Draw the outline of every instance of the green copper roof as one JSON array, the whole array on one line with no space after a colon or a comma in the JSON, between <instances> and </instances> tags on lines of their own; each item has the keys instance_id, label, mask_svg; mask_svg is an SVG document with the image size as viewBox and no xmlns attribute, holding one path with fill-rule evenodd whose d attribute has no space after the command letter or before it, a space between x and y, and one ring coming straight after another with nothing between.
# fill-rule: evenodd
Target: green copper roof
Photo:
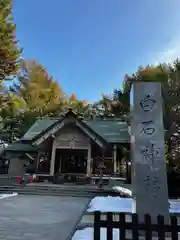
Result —
<instances>
[{"instance_id":1,"label":"green copper roof","mask_svg":"<svg viewBox=\"0 0 180 240\"><path fill-rule=\"evenodd\" d=\"M84 120L85 124L87 124L91 129L108 142L115 143L125 143L129 142L129 138L128 127L127 123L119 120L113 119L115 120L104 120L96 119L92 120L88 119L89 120ZM22 140L31 140L38 135L43 132L53 124L57 122L60 119L38 119L23 137Z\"/></svg>"},{"instance_id":2,"label":"green copper roof","mask_svg":"<svg viewBox=\"0 0 180 240\"><path fill-rule=\"evenodd\" d=\"M22 138L22 140L31 140L36 136L43 132L44 131L53 124L59 120L57 119L38 119L31 127L28 131Z\"/></svg>"},{"instance_id":3,"label":"green copper roof","mask_svg":"<svg viewBox=\"0 0 180 240\"><path fill-rule=\"evenodd\" d=\"M20 142L16 142L10 145L6 148L4 149L6 153L7 152L17 151L22 152L20 151L25 152L34 152L38 150L33 146L30 144L28 144Z\"/></svg>"},{"instance_id":4,"label":"green copper roof","mask_svg":"<svg viewBox=\"0 0 180 240\"><path fill-rule=\"evenodd\" d=\"M108 142L115 143L124 143L129 142L129 139L128 126L126 122L124 122L117 120L87 120L89 121L85 121L87 125L99 135L103 138Z\"/></svg>"}]
</instances>

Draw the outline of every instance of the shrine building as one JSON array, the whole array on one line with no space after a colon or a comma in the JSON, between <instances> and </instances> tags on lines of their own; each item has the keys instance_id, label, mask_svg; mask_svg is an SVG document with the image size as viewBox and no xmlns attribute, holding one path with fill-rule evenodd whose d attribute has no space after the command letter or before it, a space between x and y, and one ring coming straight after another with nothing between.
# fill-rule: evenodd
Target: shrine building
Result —
<instances>
[{"instance_id":1,"label":"shrine building","mask_svg":"<svg viewBox=\"0 0 180 240\"><path fill-rule=\"evenodd\" d=\"M35 122L21 139L13 144L8 146L5 151L10 160L8 172L9 176L15 176L23 174L27 165L31 162L32 172L46 177L63 176L68 174L75 175L80 175L86 177L94 176L99 174L99 169L103 170L103 175L109 176L122 175L124 171L124 157L122 149L129 147L130 137L128 131L128 126L127 122L116 118L106 118L98 117L86 119L79 117L70 109L64 116L57 118L47 118L37 119Z\"/></svg>"}]
</instances>

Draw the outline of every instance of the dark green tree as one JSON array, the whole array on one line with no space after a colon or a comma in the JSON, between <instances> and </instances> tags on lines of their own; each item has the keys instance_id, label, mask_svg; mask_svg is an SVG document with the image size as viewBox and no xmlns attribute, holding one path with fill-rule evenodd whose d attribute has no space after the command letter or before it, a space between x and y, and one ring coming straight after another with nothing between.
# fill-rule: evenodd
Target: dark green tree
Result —
<instances>
[{"instance_id":1,"label":"dark green tree","mask_svg":"<svg viewBox=\"0 0 180 240\"><path fill-rule=\"evenodd\" d=\"M130 96L129 91L125 91L120 89L115 89L111 95L104 95L103 93L101 100L98 102L94 104L93 108L95 109L96 115L102 115L105 117L113 116L120 117L121 117L129 113L130 109Z\"/></svg>"},{"instance_id":2,"label":"dark green tree","mask_svg":"<svg viewBox=\"0 0 180 240\"><path fill-rule=\"evenodd\" d=\"M16 26L14 23L12 13L12 0L0 0L0 85L2 85L2 82L7 79L11 76L16 74L19 68L19 65L20 55L22 51L23 50L18 48L18 43L15 37Z\"/></svg>"},{"instance_id":3,"label":"dark green tree","mask_svg":"<svg viewBox=\"0 0 180 240\"><path fill-rule=\"evenodd\" d=\"M174 163L174 164L179 165L180 161L179 147L180 145L180 111L179 107L180 103L180 63L179 58L171 64L160 64L157 66L152 66L140 67L134 75L130 76L126 75L124 82L124 88L128 91L130 91L132 83L136 81L142 81L146 82L150 81L159 82L162 84L163 107L164 113L164 119L165 137L165 141L167 145L167 153L166 155L168 159L170 166Z\"/></svg>"}]
</instances>

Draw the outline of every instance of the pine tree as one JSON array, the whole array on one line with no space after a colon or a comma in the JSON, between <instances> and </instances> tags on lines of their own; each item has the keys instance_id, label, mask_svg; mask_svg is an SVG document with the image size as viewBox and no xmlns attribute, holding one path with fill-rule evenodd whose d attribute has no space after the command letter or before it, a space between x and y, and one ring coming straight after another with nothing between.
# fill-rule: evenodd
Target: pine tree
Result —
<instances>
[{"instance_id":1,"label":"pine tree","mask_svg":"<svg viewBox=\"0 0 180 240\"><path fill-rule=\"evenodd\" d=\"M19 67L19 64L20 54L22 51L22 49L18 49L18 43L15 37L16 26L13 21L12 12L12 0L0 0L0 86L4 79L6 79L10 76L16 74Z\"/></svg>"}]
</instances>

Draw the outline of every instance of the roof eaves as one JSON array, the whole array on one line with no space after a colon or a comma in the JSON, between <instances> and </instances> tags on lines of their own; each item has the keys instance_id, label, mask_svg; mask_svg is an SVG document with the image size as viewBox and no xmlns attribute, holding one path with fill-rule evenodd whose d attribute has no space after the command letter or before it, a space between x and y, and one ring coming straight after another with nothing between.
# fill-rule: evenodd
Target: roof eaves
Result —
<instances>
[{"instance_id":1,"label":"roof eaves","mask_svg":"<svg viewBox=\"0 0 180 240\"><path fill-rule=\"evenodd\" d=\"M41 132L32 138L32 142L34 142L39 138L45 134L55 126L62 122L64 119L63 117L62 119L60 119L57 121L56 121L51 125Z\"/></svg>"},{"instance_id":2,"label":"roof eaves","mask_svg":"<svg viewBox=\"0 0 180 240\"><path fill-rule=\"evenodd\" d=\"M17 144L17 142L15 143L10 145L6 148L3 150L6 152L35 152L38 150L30 144L26 144L18 142Z\"/></svg>"}]
</instances>

